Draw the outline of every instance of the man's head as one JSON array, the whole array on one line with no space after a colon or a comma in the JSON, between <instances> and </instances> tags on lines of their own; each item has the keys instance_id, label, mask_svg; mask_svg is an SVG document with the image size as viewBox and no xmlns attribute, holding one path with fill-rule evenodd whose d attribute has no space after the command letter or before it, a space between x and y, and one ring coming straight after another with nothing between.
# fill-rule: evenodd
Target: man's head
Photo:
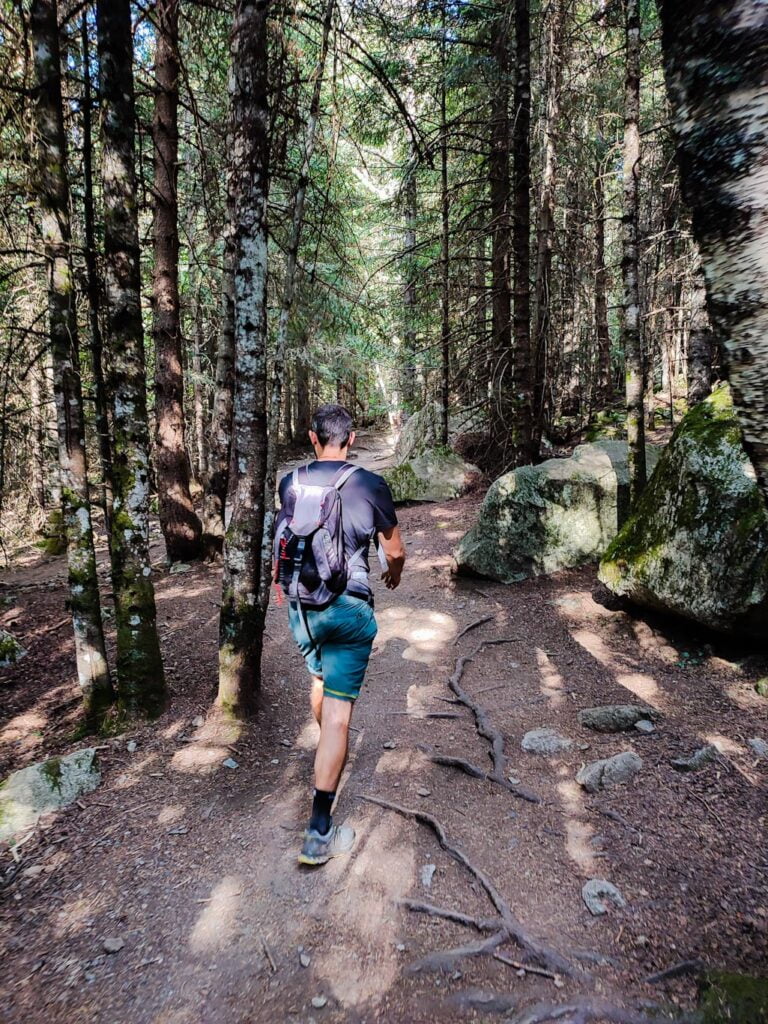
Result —
<instances>
[{"instance_id":1,"label":"man's head","mask_svg":"<svg viewBox=\"0 0 768 1024\"><path fill-rule=\"evenodd\" d=\"M318 408L313 416L309 436L317 455L324 453L326 457L330 454L339 453L343 458L343 454L354 442L355 434L352 428L353 421L351 415L347 409L340 405L334 404L327 404Z\"/></svg>"}]
</instances>

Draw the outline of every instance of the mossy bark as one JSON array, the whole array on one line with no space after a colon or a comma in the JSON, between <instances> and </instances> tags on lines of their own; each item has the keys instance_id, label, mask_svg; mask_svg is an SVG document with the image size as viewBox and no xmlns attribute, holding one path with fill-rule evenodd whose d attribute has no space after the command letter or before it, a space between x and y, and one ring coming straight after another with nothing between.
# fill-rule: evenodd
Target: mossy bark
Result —
<instances>
[{"instance_id":1,"label":"mossy bark","mask_svg":"<svg viewBox=\"0 0 768 1024\"><path fill-rule=\"evenodd\" d=\"M156 614L149 553L149 434L146 402L144 341L140 299L140 276L137 193L134 157L135 115L132 30L129 0L102 0L97 5L97 25L101 106L106 304L110 359L108 385L114 400L113 429L114 505L111 544L112 548L117 637L118 700L121 714L155 716L164 709L167 695L156 623Z\"/></svg>"},{"instance_id":2,"label":"mossy bark","mask_svg":"<svg viewBox=\"0 0 768 1024\"><path fill-rule=\"evenodd\" d=\"M56 411L62 519L67 552L70 596L78 677L83 697L85 716L89 725L98 728L114 698L104 641L89 502L84 420L79 368L78 331L71 263L70 195L66 171L66 137L64 128L57 3L53 0L33 0L29 19L34 47L37 91L36 114L38 134L37 179L47 275L48 311Z\"/></svg>"},{"instance_id":3,"label":"mossy bark","mask_svg":"<svg viewBox=\"0 0 768 1024\"><path fill-rule=\"evenodd\" d=\"M726 5L718 0L659 0L667 88L676 128L682 194L692 210L693 232L700 247L707 288L708 305L717 343L721 346L733 394L734 407L743 428L745 446L755 468L764 498L768 498L768 199L765 170L768 165L768 79L765 72L768 43L768 13L762 0L736 0Z\"/></svg>"},{"instance_id":4,"label":"mossy bark","mask_svg":"<svg viewBox=\"0 0 768 1024\"><path fill-rule=\"evenodd\" d=\"M252 709L259 686L265 610L258 600L262 574L264 518L264 489L267 465L267 398L266 375L267 345L267 240L268 144L267 17L269 5L265 0L237 0L232 33L233 192L235 199L236 250L235 277L235 388L233 428L233 512L224 543L224 570L220 624L219 682L218 703L228 713L240 718Z\"/></svg>"}]
</instances>

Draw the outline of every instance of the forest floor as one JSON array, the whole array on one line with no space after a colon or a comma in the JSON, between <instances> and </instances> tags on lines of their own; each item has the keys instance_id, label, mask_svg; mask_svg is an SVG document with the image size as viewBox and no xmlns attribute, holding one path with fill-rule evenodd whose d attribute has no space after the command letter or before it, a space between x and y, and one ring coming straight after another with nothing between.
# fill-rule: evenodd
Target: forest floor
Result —
<instances>
[{"instance_id":1,"label":"forest floor","mask_svg":"<svg viewBox=\"0 0 768 1024\"><path fill-rule=\"evenodd\" d=\"M580 998L636 1006L694 1006L695 978L686 974L650 984L647 976L687 960L753 973L764 969L768 950L767 760L758 761L746 740L768 734L768 702L753 690L766 665L754 653L727 647L682 627L605 606L592 567L507 586L452 577L451 549L476 516L480 497L403 509L400 516L410 558L399 590L377 592L378 635L365 687L354 716L352 750L336 813L358 830L354 852L316 871L300 869L295 859L309 808L316 727L309 717L307 677L288 632L285 608L270 607L260 712L239 731L214 714L220 569L198 563L179 575L158 567L157 601L172 704L160 721L101 742L102 785L67 810L45 818L17 855L0 851L4 885L0 900L0 1020L19 1023L190 1024L483 1021L508 1019L539 1001L570 1005ZM0 671L0 774L51 753L74 749L78 706L62 559L36 559L3 574L1 625L20 636L30 652L14 669ZM424 957L483 939L470 926L410 911L401 901L422 901L478 918L496 917L485 883L531 936L572 965L554 978L517 969L489 954L462 959L439 972ZM489 768L488 747L467 707L453 703L448 683L457 658L498 637L512 642L483 648L465 668L462 684L504 736L508 772L542 800L528 803L500 786L433 763L421 746ZM632 701L650 704L661 715L654 734L601 735L578 725L579 708ZM643 768L630 784L588 796L573 780L582 762L632 749L642 756ZM595 876L615 883L627 904L593 918L582 901L582 884ZM523 753L520 742L527 729L555 727L575 743L555 758ZM446 854L428 824L366 801L368 795L435 817L478 874ZM679 774L669 762L708 743L716 745L719 756L699 772ZM511 939L495 952L518 962L526 955Z\"/></svg>"}]
</instances>

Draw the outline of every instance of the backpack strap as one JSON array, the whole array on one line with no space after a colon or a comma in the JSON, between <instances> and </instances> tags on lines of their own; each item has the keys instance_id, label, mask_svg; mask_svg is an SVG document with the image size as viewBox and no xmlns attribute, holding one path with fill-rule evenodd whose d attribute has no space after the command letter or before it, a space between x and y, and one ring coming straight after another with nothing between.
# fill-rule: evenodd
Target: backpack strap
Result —
<instances>
[{"instance_id":1,"label":"backpack strap","mask_svg":"<svg viewBox=\"0 0 768 1024\"><path fill-rule=\"evenodd\" d=\"M333 485L338 492L343 486L356 471L359 467L353 465L351 466L345 466L340 472L339 476L334 480Z\"/></svg>"}]
</instances>

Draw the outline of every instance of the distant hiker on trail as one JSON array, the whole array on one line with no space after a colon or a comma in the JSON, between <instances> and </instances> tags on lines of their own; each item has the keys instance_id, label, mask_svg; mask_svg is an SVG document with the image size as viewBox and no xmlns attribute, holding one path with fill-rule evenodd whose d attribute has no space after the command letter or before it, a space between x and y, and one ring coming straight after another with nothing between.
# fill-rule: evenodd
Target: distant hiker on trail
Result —
<instances>
[{"instance_id":1,"label":"distant hiker on trail","mask_svg":"<svg viewBox=\"0 0 768 1024\"><path fill-rule=\"evenodd\" d=\"M312 812L298 859L301 864L318 865L351 849L356 835L350 826L332 824L331 810L347 755L351 714L363 682L377 628L374 615L374 599L368 582L370 541L374 542L383 568L382 578L390 590L398 586L406 557L389 486L380 476L347 462L348 451L355 439L350 413L341 405L322 405L314 415L309 436L318 459L284 476L279 487L281 506L275 533L275 578L289 599L289 624L312 678L311 707L321 729L315 760L315 786Z\"/></svg>"}]
</instances>

